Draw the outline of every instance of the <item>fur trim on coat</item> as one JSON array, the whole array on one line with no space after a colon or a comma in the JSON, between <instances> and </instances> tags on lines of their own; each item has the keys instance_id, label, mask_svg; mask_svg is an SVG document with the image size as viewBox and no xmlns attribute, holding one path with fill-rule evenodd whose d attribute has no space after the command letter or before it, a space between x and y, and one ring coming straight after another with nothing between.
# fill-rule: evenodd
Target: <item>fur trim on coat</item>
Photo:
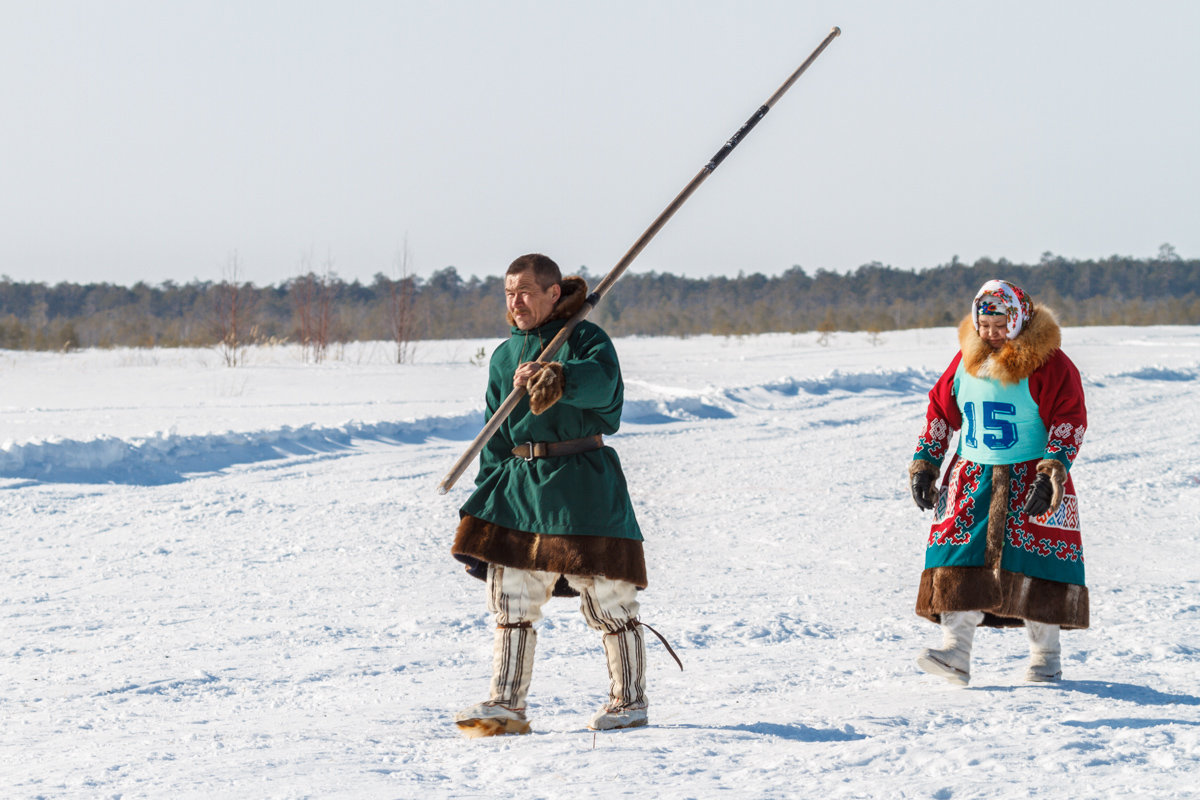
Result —
<instances>
[{"instance_id":1,"label":"fur trim on coat","mask_svg":"<svg viewBox=\"0 0 1200 800\"><path fill-rule=\"evenodd\" d=\"M1044 580L1002 570L992 570L985 567L940 567L922 572L916 609L916 614L940 624L940 613L952 611L983 610L985 615L982 625L993 627L1020 627L1026 620L1058 625L1065 629L1081 629L1089 627L1089 595L1086 587Z\"/></svg>"},{"instance_id":2,"label":"fur trim on coat","mask_svg":"<svg viewBox=\"0 0 1200 800\"><path fill-rule=\"evenodd\" d=\"M1061 331L1052 311L1041 304L1035 305L1033 316L1016 339L1006 341L999 351L993 351L990 345L980 337L975 329L973 320L968 316L959 324L958 335L965 370L973 376L980 378L994 378L1005 384L1015 384L1028 377L1047 362L1061 346Z\"/></svg>"},{"instance_id":3,"label":"fur trim on coat","mask_svg":"<svg viewBox=\"0 0 1200 800\"><path fill-rule=\"evenodd\" d=\"M643 589L648 586L642 541L600 536L539 534L510 529L463 514L457 530L452 552L455 558L466 565L466 571L474 577L486 581L487 563L493 563L514 568L543 571L562 575L599 576L627 581ZM574 596L578 593L568 588L564 580L560 580L554 591L555 596Z\"/></svg>"}]
</instances>

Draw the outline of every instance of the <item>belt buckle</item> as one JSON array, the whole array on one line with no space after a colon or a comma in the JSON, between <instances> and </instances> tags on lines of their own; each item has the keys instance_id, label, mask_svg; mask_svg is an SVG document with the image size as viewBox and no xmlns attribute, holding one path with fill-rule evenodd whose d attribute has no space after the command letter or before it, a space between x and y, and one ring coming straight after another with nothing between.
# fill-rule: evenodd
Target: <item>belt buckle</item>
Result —
<instances>
[{"instance_id":1,"label":"belt buckle","mask_svg":"<svg viewBox=\"0 0 1200 800\"><path fill-rule=\"evenodd\" d=\"M533 461L535 457L534 452L534 443L531 441L527 441L525 444L528 449L528 453L524 459L527 463Z\"/></svg>"}]
</instances>

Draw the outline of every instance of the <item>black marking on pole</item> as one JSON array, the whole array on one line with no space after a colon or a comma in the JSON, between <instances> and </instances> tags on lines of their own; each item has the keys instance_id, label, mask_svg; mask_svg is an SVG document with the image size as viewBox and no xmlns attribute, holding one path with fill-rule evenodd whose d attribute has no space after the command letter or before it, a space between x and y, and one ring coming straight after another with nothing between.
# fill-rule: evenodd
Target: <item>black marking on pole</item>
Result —
<instances>
[{"instance_id":1,"label":"black marking on pole","mask_svg":"<svg viewBox=\"0 0 1200 800\"><path fill-rule=\"evenodd\" d=\"M752 130L771 108L767 105L763 105L753 114L712 158L703 169L711 174L720 164L740 142L742 138Z\"/></svg>"},{"instance_id":2,"label":"black marking on pole","mask_svg":"<svg viewBox=\"0 0 1200 800\"><path fill-rule=\"evenodd\" d=\"M594 309L600 300L600 295L596 292L592 292L586 297L585 301L588 305Z\"/></svg>"}]
</instances>

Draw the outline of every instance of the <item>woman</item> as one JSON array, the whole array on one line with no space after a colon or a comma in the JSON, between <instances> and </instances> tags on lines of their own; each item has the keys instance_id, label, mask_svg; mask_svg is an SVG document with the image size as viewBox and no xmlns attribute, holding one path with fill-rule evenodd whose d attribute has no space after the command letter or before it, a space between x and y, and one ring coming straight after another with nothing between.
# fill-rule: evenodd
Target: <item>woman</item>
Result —
<instances>
[{"instance_id":1,"label":"woman","mask_svg":"<svg viewBox=\"0 0 1200 800\"><path fill-rule=\"evenodd\" d=\"M909 470L912 495L919 509L935 509L915 612L943 627L943 647L924 650L916 662L923 670L962 685L969 683L971 647L976 626L1025 626L1032 649L1026 681L1058 681L1061 677L1059 629L1088 628L1089 612L1076 497L1069 470L1083 440L1087 421L1080 373L1060 348L1061 333L1050 309L1032 304L1020 287L995 279L983 284L958 332L960 350L929 394L926 423ZM962 428L957 449L938 488L935 484L953 431Z\"/></svg>"}]
</instances>

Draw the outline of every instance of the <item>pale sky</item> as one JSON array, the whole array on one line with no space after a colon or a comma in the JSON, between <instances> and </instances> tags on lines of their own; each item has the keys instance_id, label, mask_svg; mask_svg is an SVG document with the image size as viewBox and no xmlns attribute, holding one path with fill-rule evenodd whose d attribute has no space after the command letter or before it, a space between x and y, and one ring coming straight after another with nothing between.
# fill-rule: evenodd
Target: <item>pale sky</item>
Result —
<instances>
[{"instance_id":1,"label":"pale sky","mask_svg":"<svg viewBox=\"0 0 1200 800\"><path fill-rule=\"evenodd\" d=\"M463 275L498 274L517 254L544 251L568 270L607 271L734 131L837 24L843 33L642 253L631 269L695 276L823 268L844 271L874 260L908 269L985 256L1033 263L1046 250L1071 258L1154 255L1168 241L1186 258L1200 256L1200 2L930 2L782 0L778 2L533 1L219 2L0 0L0 272L17 280L131 283L219 279L234 252L244 279L267 285L328 265L346 280L393 272L406 241L411 271L424 276L451 264Z\"/></svg>"}]
</instances>

